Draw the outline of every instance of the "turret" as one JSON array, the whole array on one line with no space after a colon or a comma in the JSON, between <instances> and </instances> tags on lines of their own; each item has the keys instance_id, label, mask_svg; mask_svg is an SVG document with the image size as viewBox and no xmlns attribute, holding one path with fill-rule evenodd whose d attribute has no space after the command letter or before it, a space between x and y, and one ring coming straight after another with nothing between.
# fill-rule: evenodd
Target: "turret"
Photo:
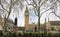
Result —
<instances>
[{"instance_id":1,"label":"turret","mask_svg":"<svg viewBox=\"0 0 60 37\"><path fill-rule=\"evenodd\" d=\"M25 30L27 30L29 23L29 14L28 7L26 7L25 14Z\"/></svg>"}]
</instances>

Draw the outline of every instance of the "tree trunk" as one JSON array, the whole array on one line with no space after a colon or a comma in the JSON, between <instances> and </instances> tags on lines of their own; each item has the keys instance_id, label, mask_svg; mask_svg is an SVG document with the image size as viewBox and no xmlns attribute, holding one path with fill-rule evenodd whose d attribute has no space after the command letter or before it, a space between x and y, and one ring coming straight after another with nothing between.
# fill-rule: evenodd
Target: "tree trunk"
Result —
<instances>
[{"instance_id":1,"label":"tree trunk","mask_svg":"<svg viewBox=\"0 0 60 37\"><path fill-rule=\"evenodd\" d=\"M40 30L40 6L38 6L38 33Z\"/></svg>"},{"instance_id":2,"label":"tree trunk","mask_svg":"<svg viewBox=\"0 0 60 37\"><path fill-rule=\"evenodd\" d=\"M4 18L4 31L8 30L7 29L7 25L6 24L7 20L5 16Z\"/></svg>"},{"instance_id":3,"label":"tree trunk","mask_svg":"<svg viewBox=\"0 0 60 37\"><path fill-rule=\"evenodd\" d=\"M40 16L38 19L38 33L40 30Z\"/></svg>"},{"instance_id":4,"label":"tree trunk","mask_svg":"<svg viewBox=\"0 0 60 37\"><path fill-rule=\"evenodd\" d=\"M12 7L11 6L13 5L10 5L7 18L6 17L5 15L4 20L4 31L7 31L7 21L11 12ZM11 0L10 4L12 4L12 0Z\"/></svg>"}]
</instances>

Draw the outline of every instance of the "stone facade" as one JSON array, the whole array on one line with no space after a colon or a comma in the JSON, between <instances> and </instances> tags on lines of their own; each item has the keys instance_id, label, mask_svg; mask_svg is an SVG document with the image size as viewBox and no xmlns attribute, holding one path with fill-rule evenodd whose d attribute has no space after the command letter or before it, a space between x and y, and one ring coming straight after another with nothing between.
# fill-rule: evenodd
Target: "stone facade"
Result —
<instances>
[{"instance_id":1,"label":"stone facade","mask_svg":"<svg viewBox=\"0 0 60 37\"><path fill-rule=\"evenodd\" d=\"M40 30L42 31L46 31L44 30L49 31L60 31L60 21L50 21L48 17L48 21L47 23L45 18L45 23L42 25L40 25ZM29 12L27 7L26 6L25 15L25 26L24 27L20 27L21 30L25 29L25 31L37 31L38 26L39 25L34 23L30 24L29 23ZM8 31L12 31L16 32L19 31L19 28L16 24L15 26L13 22L9 20L7 23L7 29ZM4 19L0 17L0 30L3 30L4 28Z\"/></svg>"},{"instance_id":2,"label":"stone facade","mask_svg":"<svg viewBox=\"0 0 60 37\"><path fill-rule=\"evenodd\" d=\"M48 21L47 23L45 18L45 23L42 25L40 25L40 30L42 31L46 31L44 30L49 31L60 31L60 20L59 22L57 21L50 21L48 17ZM38 28L38 24L32 23L34 24L29 24L29 12L27 7L26 6L25 15L25 31L35 31L35 27ZM54 23L53 24L53 22L54 22ZM58 23L57 24L57 22L58 22Z\"/></svg>"},{"instance_id":3,"label":"stone facade","mask_svg":"<svg viewBox=\"0 0 60 37\"><path fill-rule=\"evenodd\" d=\"M45 23L46 29L48 31L55 31L60 32L60 21L49 21L49 17L48 19L48 21L47 23L45 19L45 21L46 25Z\"/></svg>"},{"instance_id":4,"label":"stone facade","mask_svg":"<svg viewBox=\"0 0 60 37\"><path fill-rule=\"evenodd\" d=\"M29 12L27 7L26 6L25 15L25 31L32 31L33 30L34 32L34 28L37 26L35 25L30 25L29 22Z\"/></svg>"},{"instance_id":5,"label":"stone facade","mask_svg":"<svg viewBox=\"0 0 60 37\"><path fill-rule=\"evenodd\" d=\"M29 12L27 7L26 6L25 15L25 31L37 31L38 25L34 23L33 24L29 24ZM43 27L42 25L41 27ZM42 28L41 30L43 30Z\"/></svg>"},{"instance_id":6,"label":"stone facade","mask_svg":"<svg viewBox=\"0 0 60 37\"><path fill-rule=\"evenodd\" d=\"M59 31L60 33L60 21L50 21L51 29L51 31Z\"/></svg>"},{"instance_id":7,"label":"stone facade","mask_svg":"<svg viewBox=\"0 0 60 37\"><path fill-rule=\"evenodd\" d=\"M14 23L11 19L8 19L7 22L7 31L11 31L12 33L13 29Z\"/></svg>"},{"instance_id":8,"label":"stone facade","mask_svg":"<svg viewBox=\"0 0 60 37\"><path fill-rule=\"evenodd\" d=\"M0 18L0 30L3 30L4 28L4 20L1 16Z\"/></svg>"}]
</instances>

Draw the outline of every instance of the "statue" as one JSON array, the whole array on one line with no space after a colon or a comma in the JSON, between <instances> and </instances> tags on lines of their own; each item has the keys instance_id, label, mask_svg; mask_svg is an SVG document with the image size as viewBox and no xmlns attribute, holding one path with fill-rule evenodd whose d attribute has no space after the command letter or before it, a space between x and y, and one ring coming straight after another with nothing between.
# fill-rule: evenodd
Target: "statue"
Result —
<instances>
[{"instance_id":1,"label":"statue","mask_svg":"<svg viewBox=\"0 0 60 37\"><path fill-rule=\"evenodd\" d=\"M17 18L16 16L14 25L17 25Z\"/></svg>"}]
</instances>

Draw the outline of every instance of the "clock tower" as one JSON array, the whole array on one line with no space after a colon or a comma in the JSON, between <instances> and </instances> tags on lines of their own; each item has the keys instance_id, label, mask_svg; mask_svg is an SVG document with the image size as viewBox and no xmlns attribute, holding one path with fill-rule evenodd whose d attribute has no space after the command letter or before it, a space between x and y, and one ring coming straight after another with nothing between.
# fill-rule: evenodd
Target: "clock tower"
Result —
<instances>
[{"instance_id":1,"label":"clock tower","mask_svg":"<svg viewBox=\"0 0 60 37\"><path fill-rule=\"evenodd\" d=\"M28 7L26 7L25 14L25 30L27 30L29 23L29 14Z\"/></svg>"}]
</instances>

